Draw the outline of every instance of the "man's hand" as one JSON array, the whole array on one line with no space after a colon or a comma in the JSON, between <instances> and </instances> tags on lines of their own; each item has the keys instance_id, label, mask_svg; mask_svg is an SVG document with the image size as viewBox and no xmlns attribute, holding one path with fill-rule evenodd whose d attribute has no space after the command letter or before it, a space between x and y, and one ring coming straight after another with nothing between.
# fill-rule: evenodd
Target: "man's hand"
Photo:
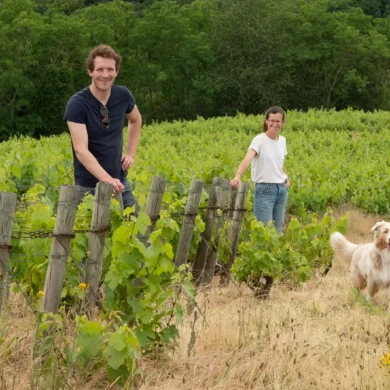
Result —
<instances>
[{"instance_id":1,"label":"man's hand","mask_svg":"<svg viewBox=\"0 0 390 390\"><path fill-rule=\"evenodd\" d=\"M287 189L289 189L291 184L288 178L287 177L285 185Z\"/></svg>"},{"instance_id":2,"label":"man's hand","mask_svg":"<svg viewBox=\"0 0 390 390\"><path fill-rule=\"evenodd\" d=\"M119 179L111 178L109 179L103 181L105 181L112 184L113 186L113 193L122 192L124 190L124 186Z\"/></svg>"},{"instance_id":3,"label":"man's hand","mask_svg":"<svg viewBox=\"0 0 390 390\"><path fill-rule=\"evenodd\" d=\"M122 160L121 158L122 164L122 169L126 171L133 165L134 161L134 157L133 157L129 155L126 154L122 155Z\"/></svg>"}]
</instances>

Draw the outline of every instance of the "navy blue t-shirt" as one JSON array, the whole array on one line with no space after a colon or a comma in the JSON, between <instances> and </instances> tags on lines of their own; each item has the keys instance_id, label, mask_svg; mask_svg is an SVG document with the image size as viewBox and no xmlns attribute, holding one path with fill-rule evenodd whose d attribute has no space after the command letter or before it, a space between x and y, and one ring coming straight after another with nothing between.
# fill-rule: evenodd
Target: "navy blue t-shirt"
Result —
<instances>
[{"instance_id":1,"label":"navy blue t-shirt","mask_svg":"<svg viewBox=\"0 0 390 390\"><path fill-rule=\"evenodd\" d=\"M80 91L71 97L67 105L64 116L64 120L86 125L88 136L88 148L103 168L111 177L120 179L123 184L124 178L124 172L121 166L121 162L123 142L123 127L125 114L131 113L135 105L134 97L126 87L113 85L109 99L106 106L108 110L108 115L110 123L109 128L105 128L102 124L103 116L99 113L102 106L100 101L94 96L88 87ZM75 184L83 187L94 188L99 180L89 172L77 158L72 144L74 167Z\"/></svg>"}]
</instances>

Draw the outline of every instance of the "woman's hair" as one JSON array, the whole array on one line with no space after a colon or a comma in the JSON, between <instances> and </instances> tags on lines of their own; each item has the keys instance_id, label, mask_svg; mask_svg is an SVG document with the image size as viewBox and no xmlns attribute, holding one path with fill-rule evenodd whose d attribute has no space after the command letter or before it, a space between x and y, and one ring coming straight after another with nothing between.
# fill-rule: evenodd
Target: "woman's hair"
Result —
<instances>
[{"instance_id":1,"label":"woman's hair","mask_svg":"<svg viewBox=\"0 0 390 390\"><path fill-rule=\"evenodd\" d=\"M282 114L283 122L285 118L285 112L281 107L277 106L271 106L265 113L265 115L263 128L263 132L265 132L268 130L268 126L266 122L269 118L269 115L272 114L278 114L278 113Z\"/></svg>"},{"instance_id":2,"label":"woman's hair","mask_svg":"<svg viewBox=\"0 0 390 390\"><path fill-rule=\"evenodd\" d=\"M122 60L122 57L111 48L110 46L102 44L92 49L89 54L86 61L87 69L92 72L94 69L94 61L96 57L100 57L108 59L114 59L115 61L116 66L116 70L119 71Z\"/></svg>"}]
</instances>

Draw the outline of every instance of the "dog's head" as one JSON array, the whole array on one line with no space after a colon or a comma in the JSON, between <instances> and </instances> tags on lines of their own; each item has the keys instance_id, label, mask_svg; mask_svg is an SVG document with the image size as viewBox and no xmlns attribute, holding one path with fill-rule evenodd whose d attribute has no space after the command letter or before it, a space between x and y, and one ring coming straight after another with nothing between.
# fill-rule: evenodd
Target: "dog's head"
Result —
<instances>
[{"instance_id":1,"label":"dog's head","mask_svg":"<svg viewBox=\"0 0 390 390\"><path fill-rule=\"evenodd\" d=\"M390 224L389 222L381 221L383 222L378 222L372 227L371 231L375 231L374 241L376 246L379 250L386 249L390 251Z\"/></svg>"}]
</instances>

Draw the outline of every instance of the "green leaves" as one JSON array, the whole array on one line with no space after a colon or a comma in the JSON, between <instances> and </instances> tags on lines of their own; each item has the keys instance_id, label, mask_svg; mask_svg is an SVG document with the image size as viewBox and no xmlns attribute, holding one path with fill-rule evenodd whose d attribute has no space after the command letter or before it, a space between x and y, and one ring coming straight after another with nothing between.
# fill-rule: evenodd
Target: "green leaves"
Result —
<instances>
[{"instance_id":1,"label":"green leaves","mask_svg":"<svg viewBox=\"0 0 390 390\"><path fill-rule=\"evenodd\" d=\"M195 298L195 287L192 283L188 281L184 281L183 283L183 287L189 296L193 299Z\"/></svg>"},{"instance_id":2,"label":"green leaves","mask_svg":"<svg viewBox=\"0 0 390 390\"><path fill-rule=\"evenodd\" d=\"M190 298L194 299L195 291L190 281L191 276L185 269L175 270L173 261L174 253L172 245L169 241L178 231L176 223L168 218L160 219L157 224L157 230L151 233L147 247L136 236L139 232L142 236L150 225L150 220L143 212L137 218L133 217L130 221L126 221L113 232L112 239L112 254L113 258L105 278L105 299L104 306L111 311L115 311L125 326L134 329L134 334L131 338L127 330L122 329L110 338L109 347L104 353L112 373L118 375L125 365L129 364L129 357L137 344L145 353L161 342L167 343L178 336L177 328L170 323L176 314L182 315L182 309L178 307L178 302L181 286ZM132 339L132 349L128 348Z\"/></svg>"},{"instance_id":3,"label":"green leaves","mask_svg":"<svg viewBox=\"0 0 390 390\"><path fill-rule=\"evenodd\" d=\"M311 222L305 225L300 222L296 218L292 218L284 234L278 237L275 230L271 225L265 226L260 222L252 221L251 228L250 241L242 242L239 246L240 255L236 260L232 268L233 273L239 282L247 282L251 286L258 286L260 279L265 276L290 280L295 284L305 281L310 277L314 269L323 269L329 265L333 256L329 243L329 237L332 231L338 230L345 231L347 218L343 217L337 222L333 217L330 209L320 220L313 216Z\"/></svg>"},{"instance_id":4,"label":"green leaves","mask_svg":"<svg viewBox=\"0 0 390 390\"><path fill-rule=\"evenodd\" d=\"M140 212L136 219L135 226L137 229L141 234L145 234L147 230L147 227L151 225L151 223L150 219L145 212Z\"/></svg>"}]
</instances>

